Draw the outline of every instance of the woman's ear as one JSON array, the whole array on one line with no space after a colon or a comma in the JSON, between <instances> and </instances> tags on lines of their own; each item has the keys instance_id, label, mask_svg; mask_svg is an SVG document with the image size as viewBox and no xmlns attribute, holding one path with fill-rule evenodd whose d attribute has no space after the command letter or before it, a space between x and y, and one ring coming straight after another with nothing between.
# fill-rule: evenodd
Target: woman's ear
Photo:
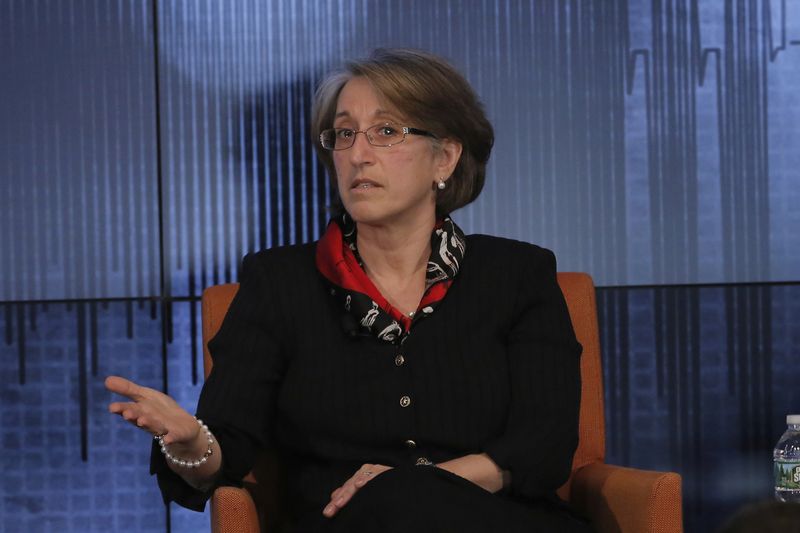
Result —
<instances>
[{"instance_id":1,"label":"woman's ear","mask_svg":"<svg viewBox=\"0 0 800 533\"><path fill-rule=\"evenodd\" d=\"M442 176L448 179L453 173L460 158L463 148L461 143L455 140L446 138L440 140L439 162L437 166L437 176Z\"/></svg>"}]
</instances>

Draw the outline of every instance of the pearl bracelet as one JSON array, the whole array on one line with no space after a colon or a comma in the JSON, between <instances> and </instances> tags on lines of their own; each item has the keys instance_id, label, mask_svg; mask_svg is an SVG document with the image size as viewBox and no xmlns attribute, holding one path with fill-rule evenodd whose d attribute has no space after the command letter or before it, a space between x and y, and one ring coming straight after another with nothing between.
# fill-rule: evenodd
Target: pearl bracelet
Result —
<instances>
[{"instance_id":1,"label":"pearl bracelet","mask_svg":"<svg viewBox=\"0 0 800 533\"><path fill-rule=\"evenodd\" d=\"M164 435L157 435L153 437L158 442L161 451L168 461L175 465L188 468L196 468L206 463L209 456L211 456L213 452L212 446L214 441L214 438L208 427L199 419L195 418L195 419L207 437L208 444L205 452L201 458L196 460L186 460L173 456L167 449L166 445L163 440Z\"/></svg>"}]
</instances>

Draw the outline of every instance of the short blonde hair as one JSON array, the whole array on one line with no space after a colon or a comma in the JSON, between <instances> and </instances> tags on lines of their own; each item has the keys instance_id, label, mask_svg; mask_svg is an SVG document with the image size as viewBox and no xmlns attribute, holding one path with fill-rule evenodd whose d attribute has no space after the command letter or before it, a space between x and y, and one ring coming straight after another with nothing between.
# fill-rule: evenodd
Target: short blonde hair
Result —
<instances>
[{"instance_id":1,"label":"short blonde hair","mask_svg":"<svg viewBox=\"0 0 800 533\"><path fill-rule=\"evenodd\" d=\"M401 113L415 122L414 126L431 132L439 138L448 138L460 142L463 148L460 159L445 189L437 192L437 214L443 215L469 204L477 198L484 186L486 167L494 141L493 129L485 114L482 104L465 78L453 67L442 58L423 51L408 49L381 49L375 49L367 59L348 61L343 68L333 72L320 83L313 101L311 131L318 156L327 169L331 177L336 178L331 152L321 147L319 140L320 132L333 126L339 94L346 83L354 77L364 77L371 83L375 90Z\"/></svg>"}]
</instances>

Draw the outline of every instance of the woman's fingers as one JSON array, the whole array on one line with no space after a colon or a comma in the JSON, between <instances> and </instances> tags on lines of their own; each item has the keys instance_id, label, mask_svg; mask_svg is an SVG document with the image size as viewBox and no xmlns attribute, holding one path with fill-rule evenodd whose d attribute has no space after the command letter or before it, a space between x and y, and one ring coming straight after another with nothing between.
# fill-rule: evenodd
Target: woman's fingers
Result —
<instances>
[{"instance_id":1,"label":"woman's fingers","mask_svg":"<svg viewBox=\"0 0 800 533\"><path fill-rule=\"evenodd\" d=\"M323 514L329 518L333 516L348 503L357 490L360 488L355 485L355 481L359 474L357 474L348 479L345 483L331 494L331 500L327 506L323 510Z\"/></svg>"},{"instance_id":2,"label":"woman's fingers","mask_svg":"<svg viewBox=\"0 0 800 533\"><path fill-rule=\"evenodd\" d=\"M354 484L356 488L360 488L370 481L375 473L375 472L370 469L362 470L354 477Z\"/></svg>"},{"instance_id":3,"label":"woman's fingers","mask_svg":"<svg viewBox=\"0 0 800 533\"><path fill-rule=\"evenodd\" d=\"M331 493L331 499L329 503L323 510L323 515L329 518L335 515L349 500L351 496L346 496L346 492L349 487L353 487L353 482L355 475L346 481L343 485L339 487Z\"/></svg>"},{"instance_id":4,"label":"woman's fingers","mask_svg":"<svg viewBox=\"0 0 800 533\"><path fill-rule=\"evenodd\" d=\"M149 425L149 421L142 406L134 402L115 402L109 405L109 411L119 415L125 420L145 429L148 429Z\"/></svg>"},{"instance_id":5,"label":"woman's fingers","mask_svg":"<svg viewBox=\"0 0 800 533\"><path fill-rule=\"evenodd\" d=\"M167 445L189 442L196 438L200 430L195 419L169 396L157 390L142 386L119 376L108 376L105 381L106 388L110 391L126 397L133 401L121 401L109 403L109 411L120 416L129 422L154 435L164 436L163 443Z\"/></svg>"},{"instance_id":6,"label":"woman's fingers","mask_svg":"<svg viewBox=\"0 0 800 533\"><path fill-rule=\"evenodd\" d=\"M105 381L105 386L110 391L127 397L132 400L137 401L142 399L146 388L142 387L131 381L118 376L108 376Z\"/></svg>"},{"instance_id":7,"label":"woman's fingers","mask_svg":"<svg viewBox=\"0 0 800 533\"><path fill-rule=\"evenodd\" d=\"M114 402L110 404L109 405L109 411L112 413L117 414L121 414L124 409L131 403L129 402Z\"/></svg>"},{"instance_id":8,"label":"woman's fingers","mask_svg":"<svg viewBox=\"0 0 800 533\"><path fill-rule=\"evenodd\" d=\"M116 376L109 376L105 381L106 388L115 393L125 396L135 401L121 402L112 402L108 407L110 412L118 415L132 424L154 435L163 435L167 433L167 425L160 419L163 418L152 410L158 406L152 405L153 395L146 394L149 389L140 386L129 380Z\"/></svg>"},{"instance_id":9,"label":"woman's fingers","mask_svg":"<svg viewBox=\"0 0 800 533\"><path fill-rule=\"evenodd\" d=\"M145 413L141 405L135 402L115 402L109 405L109 410L111 413L118 414L127 420L136 420Z\"/></svg>"},{"instance_id":10,"label":"woman's fingers","mask_svg":"<svg viewBox=\"0 0 800 533\"><path fill-rule=\"evenodd\" d=\"M123 418L127 420L131 420L137 418L140 412L140 410L137 404L133 402L117 402L109 406L109 410L113 413L118 414Z\"/></svg>"},{"instance_id":11,"label":"woman's fingers","mask_svg":"<svg viewBox=\"0 0 800 533\"><path fill-rule=\"evenodd\" d=\"M349 501L357 489L354 482L355 477L351 477L342 487L341 491L333 502L336 507L341 508Z\"/></svg>"},{"instance_id":12,"label":"woman's fingers","mask_svg":"<svg viewBox=\"0 0 800 533\"><path fill-rule=\"evenodd\" d=\"M139 404L143 405L147 405L149 409L165 413L170 413L185 412L171 397L157 390L148 387L142 386L124 378L117 376L108 376L105 381L105 386L110 391L122 395Z\"/></svg>"},{"instance_id":13,"label":"woman's fingers","mask_svg":"<svg viewBox=\"0 0 800 533\"><path fill-rule=\"evenodd\" d=\"M323 510L323 515L329 518L333 516L350 501L354 494L377 475L391 468L383 465L364 464L359 470L340 487L334 490L331 494L331 501L327 504Z\"/></svg>"}]
</instances>

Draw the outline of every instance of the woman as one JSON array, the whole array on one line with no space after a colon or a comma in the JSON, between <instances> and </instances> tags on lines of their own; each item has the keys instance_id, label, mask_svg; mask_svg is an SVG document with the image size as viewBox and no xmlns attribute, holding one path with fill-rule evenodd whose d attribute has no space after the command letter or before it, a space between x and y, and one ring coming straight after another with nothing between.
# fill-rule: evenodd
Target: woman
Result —
<instances>
[{"instance_id":1,"label":"woman","mask_svg":"<svg viewBox=\"0 0 800 533\"><path fill-rule=\"evenodd\" d=\"M262 446L276 447L286 468L291 531L586 531L587 526L564 509L553 491L566 481L577 442L580 351L556 277L554 254L534 245L480 235L466 237L447 214L474 200L481 191L494 133L467 81L445 61L426 53L408 50L377 50L366 60L352 62L323 82L315 95L313 125L319 155L336 181L342 206L319 243L277 248L246 256L243 262L240 289L216 337L208 345L215 364L200 396L197 412L205 427L165 395L112 376L106 386L132 401L111 403L110 410L157 436L152 463L165 498L199 510L216 486L240 484Z\"/></svg>"}]
</instances>

